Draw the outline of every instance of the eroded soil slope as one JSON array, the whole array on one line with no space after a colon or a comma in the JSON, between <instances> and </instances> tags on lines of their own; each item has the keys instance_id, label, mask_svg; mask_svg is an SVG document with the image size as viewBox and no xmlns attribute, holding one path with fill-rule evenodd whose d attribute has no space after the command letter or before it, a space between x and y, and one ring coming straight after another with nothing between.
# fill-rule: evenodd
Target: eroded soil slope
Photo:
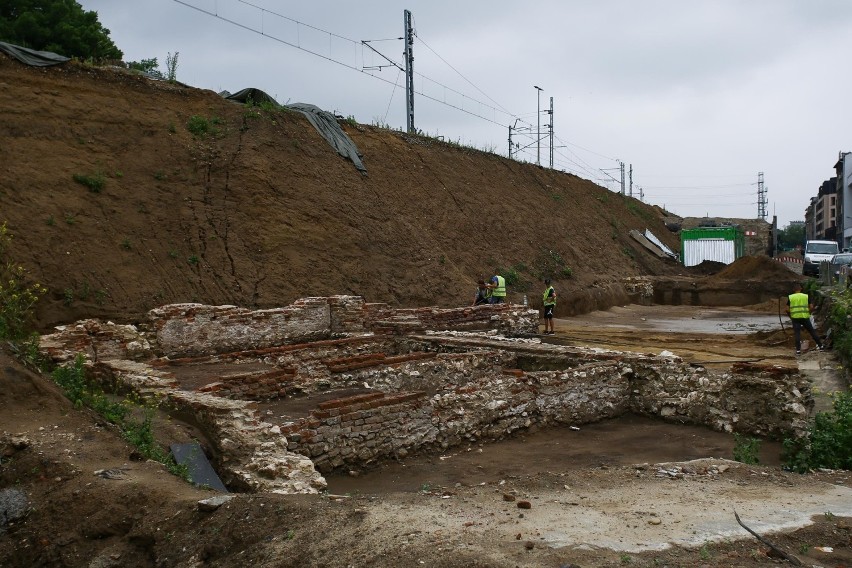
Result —
<instances>
[{"instance_id":1,"label":"eroded soil slope","mask_svg":"<svg viewBox=\"0 0 852 568\"><path fill-rule=\"evenodd\" d=\"M157 304L190 301L258 307L281 306L299 297L345 293L404 306L468 304L478 275L512 267L518 275L509 295L518 302L524 293L537 298L543 272L553 272L562 297L558 312L564 315L625 302L617 279L642 274L677 274L686 270L649 254L628 236L629 230L649 228L674 249L678 245L654 211L638 201L615 194L577 177L436 141L361 125L343 125L363 154L367 176L337 155L300 114L248 108L222 99L213 92L145 79L122 71L71 64L36 70L0 55L0 222L6 221L16 240L11 254L51 291L37 313L41 328L91 315L130 321ZM194 120L196 135L187 127Z\"/></svg>"}]
</instances>

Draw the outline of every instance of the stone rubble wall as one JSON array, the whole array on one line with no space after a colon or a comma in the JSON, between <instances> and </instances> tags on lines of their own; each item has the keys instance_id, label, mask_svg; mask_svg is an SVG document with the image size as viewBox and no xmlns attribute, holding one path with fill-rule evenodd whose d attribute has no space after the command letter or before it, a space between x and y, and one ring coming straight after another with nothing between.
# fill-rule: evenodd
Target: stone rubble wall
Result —
<instances>
[{"instance_id":1,"label":"stone rubble wall","mask_svg":"<svg viewBox=\"0 0 852 568\"><path fill-rule=\"evenodd\" d=\"M169 357L190 357L252 348L256 349L294 343L302 343L347 334L368 333L399 334L429 330L477 330L494 329L507 334L534 334L538 328L538 313L523 306L509 304L443 308L431 307L412 309L395 309L383 304L366 304L360 296L333 296L303 298L286 307L254 311L232 306L209 306L198 304L174 304L152 309L147 316L154 332L159 351Z\"/></svg>"},{"instance_id":2,"label":"stone rubble wall","mask_svg":"<svg viewBox=\"0 0 852 568\"><path fill-rule=\"evenodd\" d=\"M807 428L809 412L813 405L810 384L795 369L771 366L735 365L729 373L713 374L676 363L667 363L656 367L637 368L631 385L631 411L670 421L703 425L718 431L744 433L779 439L791 435L800 436Z\"/></svg>"},{"instance_id":3,"label":"stone rubble wall","mask_svg":"<svg viewBox=\"0 0 852 568\"><path fill-rule=\"evenodd\" d=\"M317 472L312 461L304 456L289 451L279 428L262 420L249 402L229 400L207 394L182 391L171 373L154 368L146 364L132 361L111 360L93 364L93 374L103 383L120 384L146 400L154 400L171 409L191 415L205 432L213 445L214 454L221 456L216 469L223 482L232 489L284 493L317 493L326 487L325 479Z\"/></svg>"},{"instance_id":4,"label":"stone rubble wall","mask_svg":"<svg viewBox=\"0 0 852 568\"><path fill-rule=\"evenodd\" d=\"M428 307L412 309L393 309L384 304L365 304L365 326L375 333L407 334L428 331L475 331L494 330L505 335L528 335L538 333L539 319L539 311L517 304L505 304L470 306L455 308L446 308Z\"/></svg>"},{"instance_id":5,"label":"stone rubble wall","mask_svg":"<svg viewBox=\"0 0 852 568\"><path fill-rule=\"evenodd\" d=\"M172 304L149 311L148 318L155 335L158 348L163 355L170 357L188 357L239 350L249 348L262 348L289 343L302 342L327 338L331 332L329 303L323 298L307 298L295 302L287 307L254 311L232 306L209 306L198 304Z\"/></svg>"},{"instance_id":6,"label":"stone rubble wall","mask_svg":"<svg viewBox=\"0 0 852 568\"><path fill-rule=\"evenodd\" d=\"M39 350L56 363L60 364L73 361L78 354L82 354L87 360L127 359L136 361L149 359L154 355L148 340L132 325L118 325L111 322L102 322L92 319L86 319L72 325L58 326L54 334L41 336L39 340Z\"/></svg>"}]
</instances>

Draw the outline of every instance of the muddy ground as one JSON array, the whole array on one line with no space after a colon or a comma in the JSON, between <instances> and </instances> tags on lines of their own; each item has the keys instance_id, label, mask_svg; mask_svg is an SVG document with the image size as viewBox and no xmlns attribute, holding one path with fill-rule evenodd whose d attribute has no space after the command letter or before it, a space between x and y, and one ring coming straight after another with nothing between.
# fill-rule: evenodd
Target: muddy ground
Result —
<instances>
[{"instance_id":1,"label":"muddy ground","mask_svg":"<svg viewBox=\"0 0 852 568\"><path fill-rule=\"evenodd\" d=\"M130 449L110 427L88 413L74 410L49 382L21 367L4 353L0 365L5 389L0 390L0 427L5 441L0 473L0 488L23 490L33 508L25 518L11 522L0 539L0 566L529 566L774 566L780 562L737 524L732 513L808 566L847 566L852 564L852 475L848 472L790 473L779 467L780 444L764 440L758 467L732 462L733 439L726 434L632 416L595 424L527 432L504 442L453 448L448 453L414 457L370 470L329 478L329 492L322 496L241 494L214 512L200 512L196 502L213 494L178 481L156 463L132 461ZM755 310L628 306L579 318L556 320L556 340L658 353L665 349L690 360L755 359L802 367L806 373L820 374L823 393L843 386L830 351L793 357L791 340L774 327L767 306ZM156 426L163 443L180 437L181 425L163 421ZM13 436L27 441L10 444Z\"/></svg>"}]
</instances>

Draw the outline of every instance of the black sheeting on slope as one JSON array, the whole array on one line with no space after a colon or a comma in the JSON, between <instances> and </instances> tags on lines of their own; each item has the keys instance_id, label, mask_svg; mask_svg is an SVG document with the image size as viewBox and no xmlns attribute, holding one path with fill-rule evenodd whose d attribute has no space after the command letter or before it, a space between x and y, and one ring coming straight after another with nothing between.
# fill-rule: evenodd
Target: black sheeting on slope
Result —
<instances>
[{"instance_id":1,"label":"black sheeting on slope","mask_svg":"<svg viewBox=\"0 0 852 568\"><path fill-rule=\"evenodd\" d=\"M253 88L245 88L232 95L226 91L219 93L226 99L243 103L250 102L254 104L268 103L302 113L327 142L332 146L339 155L352 161L356 168L363 173L367 171L361 159L362 154L358 151L357 147L344 131L333 114L323 110L313 105L302 103L297 103L289 105L279 105L274 98L259 89Z\"/></svg>"},{"instance_id":2,"label":"black sheeting on slope","mask_svg":"<svg viewBox=\"0 0 852 568\"><path fill-rule=\"evenodd\" d=\"M354 143L342 129L333 114L323 110L313 105L302 103L284 106L303 114L320 134L335 150L339 155L352 161L356 168L363 173L367 171L361 159L361 155ZM38 51L0 41L0 51L9 55L30 66L48 66L60 64L71 59L51 52ZM271 96L259 89L253 88L247 88L233 94L223 91L220 95L229 100L245 103L250 101L254 104L269 103L280 106Z\"/></svg>"},{"instance_id":3,"label":"black sheeting on slope","mask_svg":"<svg viewBox=\"0 0 852 568\"><path fill-rule=\"evenodd\" d=\"M275 99L260 89L252 88L246 88L232 94L228 93L228 91L223 91L220 93L226 99L244 103L250 102L256 105L263 103L271 103L277 107L280 106Z\"/></svg>"},{"instance_id":4,"label":"black sheeting on slope","mask_svg":"<svg viewBox=\"0 0 852 568\"><path fill-rule=\"evenodd\" d=\"M28 65L41 67L61 64L71 59L52 52L34 50L0 41L0 51L7 54L23 63Z\"/></svg>"}]
</instances>

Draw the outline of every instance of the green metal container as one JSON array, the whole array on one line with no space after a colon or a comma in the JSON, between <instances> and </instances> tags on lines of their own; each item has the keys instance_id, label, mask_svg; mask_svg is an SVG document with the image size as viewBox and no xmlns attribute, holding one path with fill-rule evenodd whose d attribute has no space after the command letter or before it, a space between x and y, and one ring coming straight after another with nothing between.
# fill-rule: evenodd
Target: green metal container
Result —
<instances>
[{"instance_id":1,"label":"green metal container","mask_svg":"<svg viewBox=\"0 0 852 568\"><path fill-rule=\"evenodd\" d=\"M729 264L744 256L745 242L743 231L739 227L728 226L724 227L700 227L681 231L681 258L685 266L694 266L706 260Z\"/></svg>"}]
</instances>

